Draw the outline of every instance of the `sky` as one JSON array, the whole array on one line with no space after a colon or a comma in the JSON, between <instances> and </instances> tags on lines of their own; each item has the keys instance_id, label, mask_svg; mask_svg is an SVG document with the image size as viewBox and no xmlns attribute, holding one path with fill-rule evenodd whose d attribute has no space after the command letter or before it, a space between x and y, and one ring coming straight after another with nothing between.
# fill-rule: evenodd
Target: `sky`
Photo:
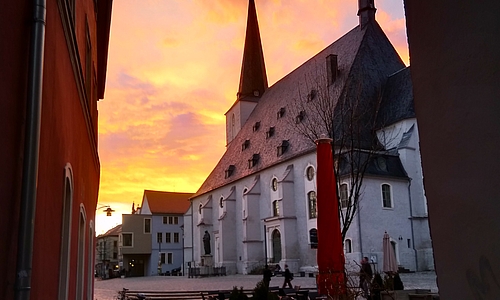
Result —
<instances>
[{"instance_id":1,"label":"sky","mask_svg":"<svg viewBox=\"0 0 500 300\"><path fill-rule=\"evenodd\" d=\"M113 5L105 97L99 103L99 152L101 167L99 206L109 205L115 211L110 218L100 209L96 215L96 233L100 234L121 223L121 214L130 214L133 201L136 206L141 205L144 189L174 192L196 192L225 151L225 113L236 100L244 43L248 0L117 0ZM346 33L358 24L357 0L255 0L269 85L274 83ZM409 64L403 0L375 0L377 20L405 63Z\"/></svg>"}]
</instances>

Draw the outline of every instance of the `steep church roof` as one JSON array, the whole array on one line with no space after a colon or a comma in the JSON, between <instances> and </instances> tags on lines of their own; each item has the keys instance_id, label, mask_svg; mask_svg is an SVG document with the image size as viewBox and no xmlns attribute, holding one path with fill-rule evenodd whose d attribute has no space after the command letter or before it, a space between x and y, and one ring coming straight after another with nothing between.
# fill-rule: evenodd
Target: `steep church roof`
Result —
<instances>
[{"instance_id":1,"label":"steep church roof","mask_svg":"<svg viewBox=\"0 0 500 300\"><path fill-rule=\"evenodd\" d=\"M260 97L268 87L267 77L259 29L258 22L254 0L250 0L249 2L246 34L241 71L239 87L237 98L240 99L247 97L251 99L254 97Z\"/></svg>"},{"instance_id":2,"label":"steep church roof","mask_svg":"<svg viewBox=\"0 0 500 300\"><path fill-rule=\"evenodd\" d=\"M357 98L364 105L373 110L373 114L359 121L369 124L366 135L373 135L372 129L375 124L376 109L381 98L382 88L389 75L405 67L401 59L374 18L365 18L363 26L357 26L296 69L268 88L242 128L234 139L228 146L223 156L194 196L198 196L272 166L316 150L314 142L298 131L296 122L317 122L320 116L307 108L316 104L321 93L326 92L335 103L353 104ZM304 106L303 113L297 114L297 106ZM373 8L366 12L374 12ZM337 63L332 65L332 60ZM334 65L334 70L329 70Z\"/></svg>"},{"instance_id":3,"label":"steep church roof","mask_svg":"<svg viewBox=\"0 0 500 300\"><path fill-rule=\"evenodd\" d=\"M389 76L389 77L385 86L380 106L379 112L377 116L377 128L381 128L387 126L404 119L416 117L414 108L412 83L410 71L410 67L407 67Z\"/></svg>"}]
</instances>

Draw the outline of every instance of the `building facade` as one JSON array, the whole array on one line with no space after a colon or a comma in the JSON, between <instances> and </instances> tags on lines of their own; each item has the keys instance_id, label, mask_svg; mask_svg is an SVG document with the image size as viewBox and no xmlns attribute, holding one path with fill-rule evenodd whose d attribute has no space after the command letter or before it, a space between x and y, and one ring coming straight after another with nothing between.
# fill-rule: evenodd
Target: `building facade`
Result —
<instances>
[{"instance_id":1,"label":"building facade","mask_svg":"<svg viewBox=\"0 0 500 300\"><path fill-rule=\"evenodd\" d=\"M123 215L123 230L121 240L121 251L123 255L123 265L126 269L127 274L134 276L149 276L171 274L175 271L178 275L182 270L183 254L183 216L189 206L188 200L192 193L180 193L145 190L141 206L137 211L133 211L132 215Z\"/></svg>"},{"instance_id":2,"label":"building facade","mask_svg":"<svg viewBox=\"0 0 500 300\"><path fill-rule=\"evenodd\" d=\"M119 238L122 231L122 226L121 224L109 230L105 233L97 236L96 241L95 270L96 276L105 279L117 277L120 275L122 269L120 265L122 261L121 255L120 255L118 243L119 243Z\"/></svg>"},{"instance_id":3,"label":"building facade","mask_svg":"<svg viewBox=\"0 0 500 300\"><path fill-rule=\"evenodd\" d=\"M214 267L225 267L228 274L235 273L247 274L267 263L288 264L292 272L316 270L317 233L316 216L322 212L316 210L316 148L312 134L318 139L322 133L330 133L334 141L336 168L339 179L339 195L342 214L346 214L355 175L352 159L357 158L364 162L363 180L359 192L359 205L343 241L346 262L359 261L364 255L371 259L377 271L381 271L383 263L382 246L384 231L390 235L400 267L414 271L433 269L432 248L428 225L418 142L418 127L414 112L410 73L376 21L373 1L359 1L359 25L270 87L268 87L254 1L249 1L247 28L239 89L236 101L226 114L227 148L219 162L191 200L191 205L185 216L185 261L192 266L204 265L207 259L203 244L204 233L209 232L212 251L210 258ZM339 146L341 128L360 128L356 133L350 132L345 136L357 143ZM320 127L324 119L330 122L328 126Z\"/></svg>"},{"instance_id":4,"label":"building facade","mask_svg":"<svg viewBox=\"0 0 500 300\"><path fill-rule=\"evenodd\" d=\"M0 193L2 197L3 208L0 214L0 233L5 240L0 250L0 262L3 267L0 277L0 299L43 297L47 299L93 299L95 237L94 230L94 220L99 184L100 164L97 149L97 101L104 98L112 0L92 1L48 0L50 1L12 2L3 3L0 13L0 64L2 71L0 77L0 89L2 96L0 103L0 156L2 160L0 171Z\"/></svg>"}]
</instances>

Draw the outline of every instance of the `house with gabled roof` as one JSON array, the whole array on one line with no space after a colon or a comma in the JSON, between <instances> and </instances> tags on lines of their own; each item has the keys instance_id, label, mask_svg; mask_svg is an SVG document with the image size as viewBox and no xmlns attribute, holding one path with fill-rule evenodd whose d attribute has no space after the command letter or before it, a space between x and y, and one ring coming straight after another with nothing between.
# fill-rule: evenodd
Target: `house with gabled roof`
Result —
<instances>
[{"instance_id":1,"label":"house with gabled roof","mask_svg":"<svg viewBox=\"0 0 500 300\"><path fill-rule=\"evenodd\" d=\"M190 198L191 204L185 216L185 261L192 266L203 265L206 260L202 236L209 232L214 267L225 267L228 274L237 273L246 274L267 263L287 264L293 272L315 270L317 238L316 217L321 211L316 211L316 147L313 140L298 130L298 124L308 124L321 121L321 110L315 109L322 94L326 93L332 104L332 137L335 141L337 129L355 124L361 128L356 137L360 144L349 149L361 157L369 152L358 211L345 235L344 246L346 261L359 260L365 256L370 258L376 270L381 271L383 260L382 243L384 232L389 232L399 266L413 271L433 269L433 256L428 224L418 141L418 128L413 107L412 85L409 71L375 19L376 10L372 0L359 0L359 25L268 88L255 4L250 0L240 82L236 100L226 113L226 130L227 148L220 160L195 194ZM349 191L351 173L341 154L342 149L337 149L336 163L341 181L339 188L341 200ZM356 116L356 123L345 124L340 116L346 107ZM360 113L360 107L370 113Z\"/></svg>"},{"instance_id":2,"label":"house with gabled roof","mask_svg":"<svg viewBox=\"0 0 500 300\"><path fill-rule=\"evenodd\" d=\"M118 276L120 272L122 259L119 253L119 238L122 231L122 224L119 224L106 232L97 236L96 240L95 271L97 276L104 279L108 278L112 278Z\"/></svg>"},{"instance_id":3,"label":"house with gabled roof","mask_svg":"<svg viewBox=\"0 0 500 300\"><path fill-rule=\"evenodd\" d=\"M131 215L126 214L122 215L123 222L122 243L121 247L123 256L123 265L131 276L146 276L171 274L172 270L182 268L183 262L183 216L189 207L189 198L194 194L190 193L164 192L160 191L145 190L140 208L138 211L133 210Z\"/></svg>"}]
</instances>

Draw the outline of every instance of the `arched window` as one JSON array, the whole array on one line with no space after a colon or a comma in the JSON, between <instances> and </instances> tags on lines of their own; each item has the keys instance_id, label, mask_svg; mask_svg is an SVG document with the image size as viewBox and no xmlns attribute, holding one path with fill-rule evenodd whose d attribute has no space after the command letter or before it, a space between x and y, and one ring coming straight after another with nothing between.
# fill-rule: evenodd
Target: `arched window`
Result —
<instances>
[{"instance_id":1,"label":"arched window","mask_svg":"<svg viewBox=\"0 0 500 300\"><path fill-rule=\"evenodd\" d=\"M80 204L80 208L78 228L78 246L77 275L77 279L76 286L77 284L77 289L76 299L83 299L84 291L85 275L84 277L85 271L85 245L86 217L85 208L83 204Z\"/></svg>"},{"instance_id":2,"label":"arched window","mask_svg":"<svg viewBox=\"0 0 500 300\"><path fill-rule=\"evenodd\" d=\"M307 194L308 196L309 219L317 218L317 206L316 193L315 191L311 191Z\"/></svg>"},{"instance_id":3,"label":"arched window","mask_svg":"<svg viewBox=\"0 0 500 300\"><path fill-rule=\"evenodd\" d=\"M278 187L278 182L277 178L273 178L271 182L271 187L273 191L277 191Z\"/></svg>"},{"instance_id":4,"label":"arched window","mask_svg":"<svg viewBox=\"0 0 500 300\"><path fill-rule=\"evenodd\" d=\"M344 244L344 253L352 253L352 243L351 239L345 239Z\"/></svg>"},{"instance_id":5,"label":"arched window","mask_svg":"<svg viewBox=\"0 0 500 300\"><path fill-rule=\"evenodd\" d=\"M87 252L88 257L87 270L87 298L88 300L92 300L93 288L92 284L94 276L93 272L94 266L94 229L93 222L94 221L90 220L89 225L89 235L88 233L89 240Z\"/></svg>"},{"instance_id":6,"label":"arched window","mask_svg":"<svg viewBox=\"0 0 500 300\"><path fill-rule=\"evenodd\" d=\"M382 196L382 203L384 208L392 208L393 206L391 194L391 186L388 184L382 184L381 188Z\"/></svg>"},{"instance_id":7,"label":"arched window","mask_svg":"<svg viewBox=\"0 0 500 300\"><path fill-rule=\"evenodd\" d=\"M224 206L224 199L222 196L219 200L219 204L220 208L223 208Z\"/></svg>"},{"instance_id":8,"label":"arched window","mask_svg":"<svg viewBox=\"0 0 500 300\"><path fill-rule=\"evenodd\" d=\"M348 206L348 188L347 184L341 184L340 187L339 191L340 197L341 208L347 208Z\"/></svg>"},{"instance_id":9,"label":"arched window","mask_svg":"<svg viewBox=\"0 0 500 300\"><path fill-rule=\"evenodd\" d=\"M317 234L317 229L315 228L313 228L309 230L309 238L311 246L313 249L317 248L318 241Z\"/></svg>"},{"instance_id":10,"label":"arched window","mask_svg":"<svg viewBox=\"0 0 500 300\"><path fill-rule=\"evenodd\" d=\"M71 216L73 199L73 183L72 168L69 163L65 166L64 195L62 213L61 236L61 248L59 278L59 299L68 299L69 297L68 293L69 287L70 254L71 236L71 226L72 220Z\"/></svg>"},{"instance_id":11,"label":"arched window","mask_svg":"<svg viewBox=\"0 0 500 300\"><path fill-rule=\"evenodd\" d=\"M313 180L315 175L315 171L313 166L309 166L308 168L307 166L306 172L306 176L308 180L308 181L312 181Z\"/></svg>"},{"instance_id":12,"label":"arched window","mask_svg":"<svg viewBox=\"0 0 500 300\"><path fill-rule=\"evenodd\" d=\"M202 208L203 206L200 202L198 209L199 214L203 213L202 212Z\"/></svg>"}]
</instances>

